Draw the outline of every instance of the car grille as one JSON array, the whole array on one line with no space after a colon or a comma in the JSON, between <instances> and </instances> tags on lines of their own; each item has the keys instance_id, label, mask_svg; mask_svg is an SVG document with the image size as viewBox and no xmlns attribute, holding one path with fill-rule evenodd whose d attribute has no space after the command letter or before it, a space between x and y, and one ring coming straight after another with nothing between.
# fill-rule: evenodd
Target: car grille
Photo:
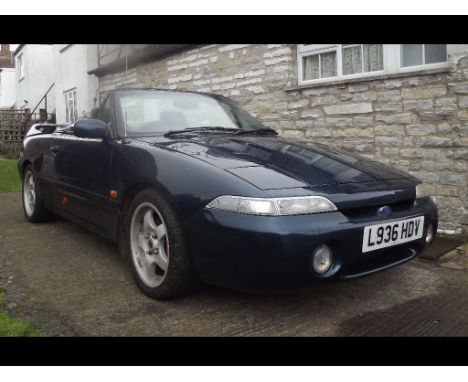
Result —
<instances>
[{"instance_id":1,"label":"car grille","mask_svg":"<svg viewBox=\"0 0 468 382\"><path fill-rule=\"evenodd\" d=\"M411 259L421 252L421 247L417 241L409 244L385 249L364 255L365 257L345 267L344 271L339 277L347 279L361 276L370 273L388 268Z\"/></svg>"},{"instance_id":2,"label":"car grille","mask_svg":"<svg viewBox=\"0 0 468 382\"><path fill-rule=\"evenodd\" d=\"M364 220L378 216L377 210L383 205L379 205L375 206L363 207L346 209L341 211L348 219L353 220ZM394 212L402 212L409 211L413 208L414 204L414 200L408 200L395 203L385 204L385 205L390 207Z\"/></svg>"}]
</instances>

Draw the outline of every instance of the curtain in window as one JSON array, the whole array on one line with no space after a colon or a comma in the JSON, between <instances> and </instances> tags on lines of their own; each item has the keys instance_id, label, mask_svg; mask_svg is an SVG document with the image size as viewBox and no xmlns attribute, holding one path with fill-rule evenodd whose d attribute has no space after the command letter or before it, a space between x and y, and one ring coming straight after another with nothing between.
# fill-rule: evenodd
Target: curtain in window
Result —
<instances>
[{"instance_id":1,"label":"curtain in window","mask_svg":"<svg viewBox=\"0 0 468 382\"><path fill-rule=\"evenodd\" d=\"M343 74L346 75L358 73L362 73L361 46L343 47L342 53L343 67Z\"/></svg>"},{"instance_id":2,"label":"curtain in window","mask_svg":"<svg viewBox=\"0 0 468 382\"><path fill-rule=\"evenodd\" d=\"M312 56L308 56L303 58L303 79L306 80L318 79L319 77L319 57L318 55L314 55Z\"/></svg>"},{"instance_id":3,"label":"curtain in window","mask_svg":"<svg viewBox=\"0 0 468 382\"><path fill-rule=\"evenodd\" d=\"M425 44L425 62L426 64L443 62L447 61L447 45L445 44Z\"/></svg>"},{"instance_id":4,"label":"curtain in window","mask_svg":"<svg viewBox=\"0 0 468 382\"><path fill-rule=\"evenodd\" d=\"M438 63L447 61L447 44L402 44L401 49L401 65L404 67L427 64Z\"/></svg>"},{"instance_id":5,"label":"curtain in window","mask_svg":"<svg viewBox=\"0 0 468 382\"><path fill-rule=\"evenodd\" d=\"M364 44L363 47L364 68L364 72L369 72L383 70L383 44Z\"/></svg>"},{"instance_id":6,"label":"curtain in window","mask_svg":"<svg viewBox=\"0 0 468 382\"><path fill-rule=\"evenodd\" d=\"M337 75L336 54L336 52L331 52L329 53L325 53L320 55L321 61L321 77L324 78L329 77L333 77Z\"/></svg>"},{"instance_id":7,"label":"curtain in window","mask_svg":"<svg viewBox=\"0 0 468 382\"><path fill-rule=\"evenodd\" d=\"M423 49L423 44L401 44L401 66L406 67L418 65L422 65L423 63L422 53Z\"/></svg>"}]
</instances>

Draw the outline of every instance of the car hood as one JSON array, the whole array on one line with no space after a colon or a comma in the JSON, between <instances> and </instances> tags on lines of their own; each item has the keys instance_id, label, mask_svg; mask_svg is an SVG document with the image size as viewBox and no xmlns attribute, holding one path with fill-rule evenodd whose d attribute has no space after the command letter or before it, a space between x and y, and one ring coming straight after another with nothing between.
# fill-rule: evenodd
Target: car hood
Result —
<instances>
[{"instance_id":1,"label":"car hood","mask_svg":"<svg viewBox=\"0 0 468 382\"><path fill-rule=\"evenodd\" d=\"M265 190L293 188L300 188L310 186L318 186L383 181L403 179L414 179L409 175L380 163L363 158L357 155L320 144L299 141L276 136L246 135L223 134L185 134L180 136L166 137L147 137L137 139L149 144L177 151L209 163L225 170Z\"/></svg>"}]
</instances>

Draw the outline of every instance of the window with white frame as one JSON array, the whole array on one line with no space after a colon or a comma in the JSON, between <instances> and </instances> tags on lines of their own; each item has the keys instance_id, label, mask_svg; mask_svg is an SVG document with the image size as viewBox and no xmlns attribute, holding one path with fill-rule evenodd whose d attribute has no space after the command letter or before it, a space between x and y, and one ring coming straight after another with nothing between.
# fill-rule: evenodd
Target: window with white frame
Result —
<instances>
[{"instance_id":1,"label":"window with white frame","mask_svg":"<svg viewBox=\"0 0 468 382\"><path fill-rule=\"evenodd\" d=\"M363 73L369 73L383 70L383 44L344 44L342 47L342 65L343 75L349 75Z\"/></svg>"},{"instance_id":2,"label":"window with white frame","mask_svg":"<svg viewBox=\"0 0 468 382\"><path fill-rule=\"evenodd\" d=\"M401 67L407 67L418 66L431 64L442 63L447 61L447 44L401 44Z\"/></svg>"},{"instance_id":3,"label":"window with white frame","mask_svg":"<svg viewBox=\"0 0 468 382\"><path fill-rule=\"evenodd\" d=\"M23 54L20 54L17 58L18 77L18 80L20 80L24 78L24 63Z\"/></svg>"},{"instance_id":4,"label":"window with white frame","mask_svg":"<svg viewBox=\"0 0 468 382\"><path fill-rule=\"evenodd\" d=\"M300 44L298 48L298 76L299 84L305 84L319 82L326 82L343 79L365 77L370 77L378 75L410 71L443 66L447 66L447 44L330 44L326 45L310 44Z\"/></svg>"},{"instance_id":5,"label":"window with white frame","mask_svg":"<svg viewBox=\"0 0 468 382\"><path fill-rule=\"evenodd\" d=\"M72 123L76 122L77 118L76 97L76 90L71 90L64 93L65 99L66 119L66 123Z\"/></svg>"}]
</instances>

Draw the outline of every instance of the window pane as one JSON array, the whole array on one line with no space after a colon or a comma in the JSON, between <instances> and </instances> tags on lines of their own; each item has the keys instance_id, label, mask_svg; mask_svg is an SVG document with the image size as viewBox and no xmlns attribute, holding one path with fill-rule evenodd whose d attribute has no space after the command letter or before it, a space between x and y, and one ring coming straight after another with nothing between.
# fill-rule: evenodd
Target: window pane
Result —
<instances>
[{"instance_id":1,"label":"window pane","mask_svg":"<svg viewBox=\"0 0 468 382\"><path fill-rule=\"evenodd\" d=\"M383 44L363 44L364 68L364 72L369 72L383 70Z\"/></svg>"},{"instance_id":2,"label":"window pane","mask_svg":"<svg viewBox=\"0 0 468 382\"><path fill-rule=\"evenodd\" d=\"M321 78L329 77L333 77L337 75L336 56L336 52L332 52L328 53L325 53L320 55L321 61Z\"/></svg>"},{"instance_id":3,"label":"window pane","mask_svg":"<svg viewBox=\"0 0 468 382\"><path fill-rule=\"evenodd\" d=\"M361 48L360 44L359 46L355 46L350 48L343 48L343 73L344 75L357 73L361 73L362 71Z\"/></svg>"},{"instance_id":4,"label":"window pane","mask_svg":"<svg viewBox=\"0 0 468 382\"><path fill-rule=\"evenodd\" d=\"M306 80L318 79L319 77L319 57L318 55L314 55L312 56L308 56L303 58L303 79Z\"/></svg>"},{"instance_id":5,"label":"window pane","mask_svg":"<svg viewBox=\"0 0 468 382\"><path fill-rule=\"evenodd\" d=\"M67 99L67 95L65 92L64 96L65 102L65 122L67 123L69 122L68 117L68 106Z\"/></svg>"},{"instance_id":6,"label":"window pane","mask_svg":"<svg viewBox=\"0 0 468 382\"><path fill-rule=\"evenodd\" d=\"M422 54L422 44L402 44L401 49L401 66L405 67L417 65L423 65Z\"/></svg>"},{"instance_id":7,"label":"window pane","mask_svg":"<svg viewBox=\"0 0 468 382\"><path fill-rule=\"evenodd\" d=\"M446 62L447 60L447 48L446 44L426 44L425 47L425 63L428 64L433 63Z\"/></svg>"},{"instance_id":8,"label":"window pane","mask_svg":"<svg viewBox=\"0 0 468 382\"><path fill-rule=\"evenodd\" d=\"M73 122L76 122L78 118L77 112L76 97L76 92L75 90L72 94L73 110Z\"/></svg>"},{"instance_id":9,"label":"window pane","mask_svg":"<svg viewBox=\"0 0 468 382\"><path fill-rule=\"evenodd\" d=\"M18 57L18 69L19 79L21 79L24 75L23 54Z\"/></svg>"}]
</instances>

